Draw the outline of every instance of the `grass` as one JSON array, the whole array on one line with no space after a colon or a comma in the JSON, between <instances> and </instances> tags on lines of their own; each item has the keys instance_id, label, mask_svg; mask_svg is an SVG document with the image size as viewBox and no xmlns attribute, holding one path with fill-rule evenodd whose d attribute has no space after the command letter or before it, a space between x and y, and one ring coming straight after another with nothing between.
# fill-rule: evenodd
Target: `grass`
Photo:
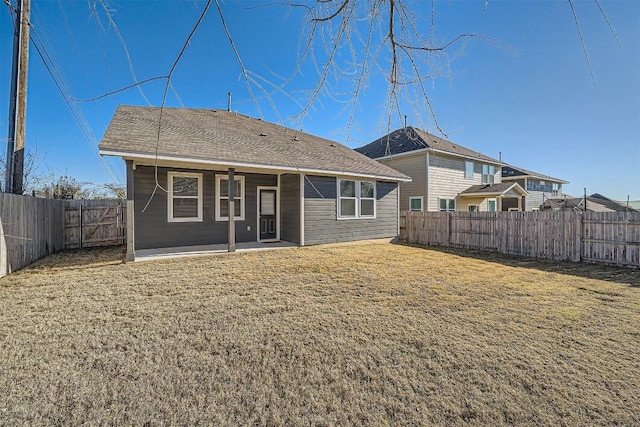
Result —
<instances>
[{"instance_id":1,"label":"grass","mask_svg":"<svg viewBox=\"0 0 640 427\"><path fill-rule=\"evenodd\" d=\"M0 281L0 424L15 425L457 425L639 425L640 417L640 271L634 270L499 257L470 252L440 251L378 243L370 243L123 264L121 248L67 252L52 256Z\"/></svg>"}]
</instances>

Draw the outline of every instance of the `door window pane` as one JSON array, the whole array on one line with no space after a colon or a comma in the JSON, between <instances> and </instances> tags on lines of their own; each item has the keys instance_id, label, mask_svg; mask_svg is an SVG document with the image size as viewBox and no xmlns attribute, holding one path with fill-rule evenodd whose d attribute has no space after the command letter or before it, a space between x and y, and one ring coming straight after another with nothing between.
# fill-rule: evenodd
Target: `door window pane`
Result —
<instances>
[{"instance_id":1,"label":"door window pane","mask_svg":"<svg viewBox=\"0 0 640 427\"><path fill-rule=\"evenodd\" d=\"M275 215L275 204L276 200L275 196L275 192L271 191L263 191L259 194L261 194L261 215Z\"/></svg>"}]
</instances>

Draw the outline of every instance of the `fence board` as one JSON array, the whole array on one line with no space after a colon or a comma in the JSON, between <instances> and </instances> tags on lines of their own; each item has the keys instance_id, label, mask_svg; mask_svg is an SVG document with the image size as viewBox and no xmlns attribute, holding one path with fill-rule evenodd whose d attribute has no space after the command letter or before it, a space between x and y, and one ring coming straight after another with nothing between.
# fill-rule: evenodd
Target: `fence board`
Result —
<instances>
[{"instance_id":1,"label":"fence board","mask_svg":"<svg viewBox=\"0 0 640 427\"><path fill-rule=\"evenodd\" d=\"M0 193L0 277L17 270L43 257L63 249L64 245L64 202L59 200L41 199L5 193Z\"/></svg>"},{"instance_id":2,"label":"fence board","mask_svg":"<svg viewBox=\"0 0 640 427\"><path fill-rule=\"evenodd\" d=\"M640 266L640 212L583 212L565 211L553 212L549 211L537 212L406 212L402 211L401 216L400 240L414 244L461 247L495 251L506 254L558 260L603 262L607 263Z\"/></svg>"},{"instance_id":3,"label":"fence board","mask_svg":"<svg viewBox=\"0 0 640 427\"><path fill-rule=\"evenodd\" d=\"M98 246L103 246L124 244L126 229L126 208L122 203L99 205L100 200L95 201L75 201L66 204L65 215L65 248L69 249Z\"/></svg>"}]
</instances>

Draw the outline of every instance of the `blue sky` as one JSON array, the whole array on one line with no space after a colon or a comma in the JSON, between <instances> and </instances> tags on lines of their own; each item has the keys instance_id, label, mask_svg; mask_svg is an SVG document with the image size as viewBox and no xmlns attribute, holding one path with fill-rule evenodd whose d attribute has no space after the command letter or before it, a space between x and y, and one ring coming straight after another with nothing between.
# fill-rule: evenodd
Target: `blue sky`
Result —
<instances>
[{"instance_id":1,"label":"blue sky","mask_svg":"<svg viewBox=\"0 0 640 427\"><path fill-rule=\"evenodd\" d=\"M564 191L573 195L598 192L620 200L640 200L640 2L633 0L599 1L620 43L620 47L594 1L580 0L574 2L593 73L592 78L579 38L568 1L491 1L485 11L485 1L436 1L435 37L446 42L459 34L478 34L495 40L491 44L475 38L451 48L443 74L428 80L425 85L439 125L452 141L496 158L501 154L505 162L570 181ZM134 83L131 67L139 80L167 74L206 2L202 0L168 1L136 1L32 0L32 24L35 31L71 96L77 99L93 98ZM390 64L384 53L362 92L350 130L350 140L344 140L349 117L348 72L339 79L331 75L328 90L322 93L302 122L287 119L295 115L319 77L313 61L307 61L283 91L272 95L277 114L255 85L258 107L251 101L241 70L226 37L214 3L173 74L167 105L203 108L227 108L227 92L233 92L233 111L292 126L357 148L386 133L384 69ZM41 170L96 183L126 181L121 159L99 159L95 150L118 104L160 105L165 82L156 81L141 86L142 94L135 88L96 101L76 103L77 123L32 45L30 52L26 149L37 146ZM220 3L229 29L246 69L275 85L293 73L298 58L304 13L281 6L262 7L268 2L227 0ZM7 6L0 6L0 140L6 147L12 27ZM400 103L408 123L438 134L425 109L412 109L409 102ZM417 28L429 32L430 2L408 1L418 16ZM390 128L402 127L402 119L393 114ZM350 56L343 50L337 57L343 64ZM106 3L115 27L110 22L101 5ZM317 63L321 65L324 59L317 43ZM128 49L130 65L122 41Z\"/></svg>"}]
</instances>

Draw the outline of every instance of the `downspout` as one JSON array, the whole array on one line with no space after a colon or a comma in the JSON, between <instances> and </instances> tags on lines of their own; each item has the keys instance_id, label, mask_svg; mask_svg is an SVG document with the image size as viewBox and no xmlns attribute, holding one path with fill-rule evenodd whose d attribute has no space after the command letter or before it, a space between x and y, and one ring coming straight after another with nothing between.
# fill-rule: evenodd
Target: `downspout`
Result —
<instances>
[{"instance_id":1,"label":"downspout","mask_svg":"<svg viewBox=\"0 0 640 427\"><path fill-rule=\"evenodd\" d=\"M135 222L134 189L134 177L135 165L132 160L126 160L127 190L127 199L126 203L127 217L126 253L125 261L130 262L135 261L135 243L134 226Z\"/></svg>"},{"instance_id":2,"label":"downspout","mask_svg":"<svg viewBox=\"0 0 640 427\"><path fill-rule=\"evenodd\" d=\"M235 231L235 199L235 168L229 168L228 171L228 252L236 252Z\"/></svg>"},{"instance_id":3,"label":"downspout","mask_svg":"<svg viewBox=\"0 0 640 427\"><path fill-rule=\"evenodd\" d=\"M429 166L430 160L430 153L427 151L425 158L426 158L425 163L426 170L425 177L425 206L423 208L425 212L430 211L429 198L429 180L430 170Z\"/></svg>"},{"instance_id":4,"label":"downspout","mask_svg":"<svg viewBox=\"0 0 640 427\"><path fill-rule=\"evenodd\" d=\"M304 192L305 175L301 173L300 176L300 180L299 184L300 188L300 219L300 246L305 246L305 235L304 231L305 227L304 206L305 195Z\"/></svg>"}]
</instances>

